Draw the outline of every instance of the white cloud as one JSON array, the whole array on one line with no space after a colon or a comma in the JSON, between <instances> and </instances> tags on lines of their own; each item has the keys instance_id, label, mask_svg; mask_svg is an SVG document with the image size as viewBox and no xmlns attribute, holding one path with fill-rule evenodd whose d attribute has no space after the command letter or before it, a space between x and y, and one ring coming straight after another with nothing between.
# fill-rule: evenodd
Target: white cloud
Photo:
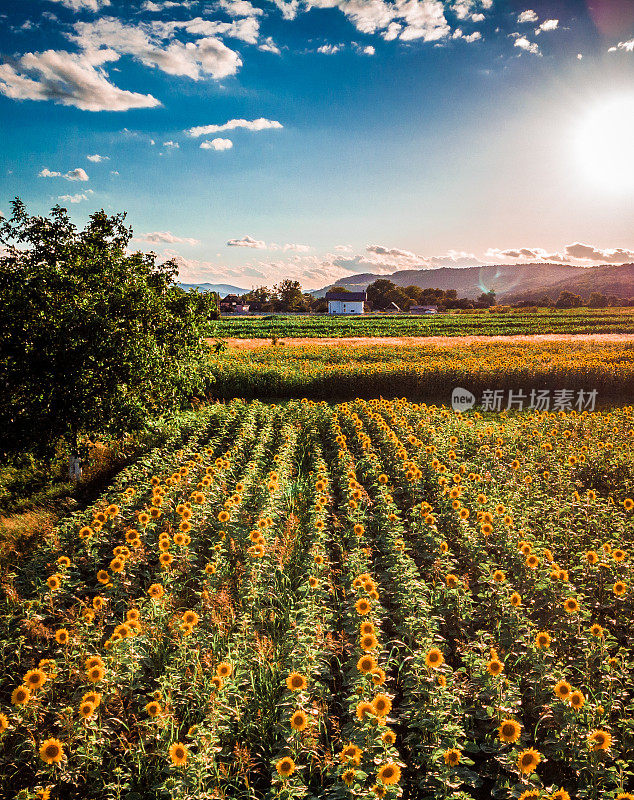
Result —
<instances>
[{"instance_id":1,"label":"white cloud","mask_svg":"<svg viewBox=\"0 0 634 800\"><path fill-rule=\"evenodd\" d=\"M519 14L517 20L519 24L528 23L532 23L537 22L538 16L534 10L529 9L524 11Z\"/></svg>"},{"instance_id":2,"label":"white cloud","mask_svg":"<svg viewBox=\"0 0 634 800\"><path fill-rule=\"evenodd\" d=\"M527 52L538 55L540 54L539 46L535 43L531 43L526 37L522 36L515 39L514 46L519 48Z\"/></svg>"},{"instance_id":3,"label":"white cloud","mask_svg":"<svg viewBox=\"0 0 634 800\"><path fill-rule=\"evenodd\" d=\"M476 13L471 15L471 21L475 23L484 21L486 16L482 13Z\"/></svg>"},{"instance_id":4,"label":"white cloud","mask_svg":"<svg viewBox=\"0 0 634 800\"><path fill-rule=\"evenodd\" d=\"M163 142L163 146L166 147L177 149L181 148L180 147L179 143L171 140L170 140Z\"/></svg>"},{"instance_id":5,"label":"white cloud","mask_svg":"<svg viewBox=\"0 0 634 800\"><path fill-rule=\"evenodd\" d=\"M203 141L200 145L200 149L212 149L216 151L223 151L231 149L233 146L232 140L225 138L218 138L211 139L211 141L207 140Z\"/></svg>"},{"instance_id":6,"label":"white cloud","mask_svg":"<svg viewBox=\"0 0 634 800\"><path fill-rule=\"evenodd\" d=\"M263 118L259 118L254 120L238 119L233 119L221 125L210 125L193 127L184 131L193 137L232 130L240 128L252 131L259 131L267 129L282 129L283 125L276 121Z\"/></svg>"},{"instance_id":7,"label":"white cloud","mask_svg":"<svg viewBox=\"0 0 634 800\"><path fill-rule=\"evenodd\" d=\"M609 48L608 52L615 52L621 50L627 52L634 52L634 37L631 40L619 42L617 45Z\"/></svg>"},{"instance_id":8,"label":"white cloud","mask_svg":"<svg viewBox=\"0 0 634 800\"><path fill-rule=\"evenodd\" d=\"M558 28L559 20L557 19L547 19L536 29L535 33L538 34L541 32L545 32L554 30Z\"/></svg>"},{"instance_id":9,"label":"white cloud","mask_svg":"<svg viewBox=\"0 0 634 800\"><path fill-rule=\"evenodd\" d=\"M143 241L151 243L168 243L166 244L182 243L194 246L200 244L199 240L192 238L182 237L175 235L169 231L156 231L142 234L135 240L139 241Z\"/></svg>"},{"instance_id":10,"label":"white cloud","mask_svg":"<svg viewBox=\"0 0 634 800\"><path fill-rule=\"evenodd\" d=\"M326 44L319 47L317 50L317 53L330 55L335 54L340 51L341 45Z\"/></svg>"},{"instance_id":11,"label":"white cloud","mask_svg":"<svg viewBox=\"0 0 634 800\"><path fill-rule=\"evenodd\" d=\"M264 52L270 52L279 55L281 51L274 41L272 37L268 36L258 47L258 49Z\"/></svg>"},{"instance_id":12,"label":"white cloud","mask_svg":"<svg viewBox=\"0 0 634 800\"><path fill-rule=\"evenodd\" d=\"M367 46L362 49L363 54L371 56L375 55L375 50L374 46L370 45Z\"/></svg>"},{"instance_id":13,"label":"white cloud","mask_svg":"<svg viewBox=\"0 0 634 800\"><path fill-rule=\"evenodd\" d=\"M26 53L17 60L16 65L0 64L0 92L11 99L26 100L51 100L56 103L90 111L123 111L133 108L149 108L159 106L160 102L152 96L123 90L110 83L102 65L116 60L120 57L113 50L92 51L80 54L49 50L41 53Z\"/></svg>"},{"instance_id":14,"label":"white cloud","mask_svg":"<svg viewBox=\"0 0 634 800\"><path fill-rule=\"evenodd\" d=\"M45 167L38 173L38 177L50 178L61 177L69 181L88 181L89 177L85 171L81 168L77 168L64 174L58 171L52 171Z\"/></svg>"},{"instance_id":15,"label":"white cloud","mask_svg":"<svg viewBox=\"0 0 634 800\"><path fill-rule=\"evenodd\" d=\"M570 245L566 245L565 250L567 256L571 258L610 263L624 263L634 261L634 250L624 248L602 249L585 244L577 242Z\"/></svg>"},{"instance_id":16,"label":"white cloud","mask_svg":"<svg viewBox=\"0 0 634 800\"><path fill-rule=\"evenodd\" d=\"M230 247L243 247L252 249L278 251L289 252L304 253L309 252L312 248L307 245L292 243L282 244L278 244L274 242L268 243L262 240L257 240L248 234L240 239L231 239L225 244Z\"/></svg>"},{"instance_id":17,"label":"white cloud","mask_svg":"<svg viewBox=\"0 0 634 800\"><path fill-rule=\"evenodd\" d=\"M484 253L485 261L489 263L522 262L543 262L576 263L584 262L584 265L593 264L620 264L634 261L634 250L623 248L609 248L603 249L578 242L564 246L563 252L550 252L542 248L534 247L525 247L504 249L490 248Z\"/></svg>"},{"instance_id":18,"label":"white cloud","mask_svg":"<svg viewBox=\"0 0 634 800\"><path fill-rule=\"evenodd\" d=\"M481 39L482 37L480 32L479 31L475 31L470 34L462 37L466 42L473 42Z\"/></svg>"},{"instance_id":19,"label":"white cloud","mask_svg":"<svg viewBox=\"0 0 634 800\"><path fill-rule=\"evenodd\" d=\"M96 12L100 10L100 8L111 5L110 0L49 0L52 2L59 2L64 6L76 12L86 10Z\"/></svg>"},{"instance_id":20,"label":"white cloud","mask_svg":"<svg viewBox=\"0 0 634 800\"><path fill-rule=\"evenodd\" d=\"M297 14L299 6L299 0L271 0L282 13L284 19L291 20L295 18Z\"/></svg>"},{"instance_id":21,"label":"white cloud","mask_svg":"<svg viewBox=\"0 0 634 800\"><path fill-rule=\"evenodd\" d=\"M99 154L95 154L91 155L88 155L86 159L94 163L101 163L101 162L109 160L109 157L100 155Z\"/></svg>"},{"instance_id":22,"label":"white cloud","mask_svg":"<svg viewBox=\"0 0 634 800\"><path fill-rule=\"evenodd\" d=\"M231 239L227 241L226 246L233 247L244 247L256 249L266 249L266 243L261 240L257 240L247 234L240 239Z\"/></svg>"},{"instance_id":23,"label":"white cloud","mask_svg":"<svg viewBox=\"0 0 634 800\"><path fill-rule=\"evenodd\" d=\"M225 11L231 16L238 17L259 16L264 13L262 10L254 6L247 0L219 0L219 7Z\"/></svg>"},{"instance_id":24,"label":"white cloud","mask_svg":"<svg viewBox=\"0 0 634 800\"><path fill-rule=\"evenodd\" d=\"M58 196L59 200L73 204L76 204L89 199L88 195L93 193L89 190L85 193L79 193L72 195L62 195Z\"/></svg>"},{"instance_id":25,"label":"white cloud","mask_svg":"<svg viewBox=\"0 0 634 800\"><path fill-rule=\"evenodd\" d=\"M467 18L471 14L473 6L472 0L460 0L453 5L453 10L457 18L463 20Z\"/></svg>"},{"instance_id":26,"label":"white cloud","mask_svg":"<svg viewBox=\"0 0 634 800\"><path fill-rule=\"evenodd\" d=\"M101 51L102 48L131 56L147 66L154 67L168 74L188 77L194 80L209 75L215 79L220 79L234 75L242 64L239 54L226 46L220 39L210 36L185 43L172 39L176 28L191 26L192 30L188 32L200 35L205 21L200 18L183 23L142 23L138 25L127 25L112 17L104 17L91 23L79 22L74 25L75 33L68 36L86 52ZM232 23L216 23L231 27Z\"/></svg>"}]
</instances>

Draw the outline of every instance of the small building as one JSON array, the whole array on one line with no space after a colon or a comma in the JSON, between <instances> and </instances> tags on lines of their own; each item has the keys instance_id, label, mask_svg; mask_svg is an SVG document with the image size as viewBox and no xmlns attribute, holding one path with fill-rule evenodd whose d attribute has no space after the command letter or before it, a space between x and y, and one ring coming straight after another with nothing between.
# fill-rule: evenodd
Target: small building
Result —
<instances>
[{"instance_id":1,"label":"small building","mask_svg":"<svg viewBox=\"0 0 634 800\"><path fill-rule=\"evenodd\" d=\"M366 291L354 292L344 292L334 290L327 292L325 298L328 302L328 314L363 314L365 309Z\"/></svg>"},{"instance_id":2,"label":"small building","mask_svg":"<svg viewBox=\"0 0 634 800\"><path fill-rule=\"evenodd\" d=\"M409 308L409 313L418 314L434 314L438 313L438 306L434 305L416 305Z\"/></svg>"},{"instance_id":3,"label":"small building","mask_svg":"<svg viewBox=\"0 0 634 800\"><path fill-rule=\"evenodd\" d=\"M241 306L242 302L241 298L235 294L229 294L220 300L220 311L225 313L229 312L233 312L237 310L236 306Z\"/></svg>"}]
</instances>

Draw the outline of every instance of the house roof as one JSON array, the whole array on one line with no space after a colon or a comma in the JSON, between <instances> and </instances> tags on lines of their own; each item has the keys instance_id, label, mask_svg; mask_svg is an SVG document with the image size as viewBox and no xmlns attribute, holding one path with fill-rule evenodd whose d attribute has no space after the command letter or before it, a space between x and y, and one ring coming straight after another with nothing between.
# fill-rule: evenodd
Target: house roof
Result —
<instances>
[{"instance_id":1,"label":"house roof","mask_svg":"<svg viewBox=\"0 0 634 800\"><path fill-rule=\"evenodd\" d=\"M366 301L366 291L356 292L346 292L328 291L325 297L326 300L341 301Z\"/></svg>"}]
</instances>

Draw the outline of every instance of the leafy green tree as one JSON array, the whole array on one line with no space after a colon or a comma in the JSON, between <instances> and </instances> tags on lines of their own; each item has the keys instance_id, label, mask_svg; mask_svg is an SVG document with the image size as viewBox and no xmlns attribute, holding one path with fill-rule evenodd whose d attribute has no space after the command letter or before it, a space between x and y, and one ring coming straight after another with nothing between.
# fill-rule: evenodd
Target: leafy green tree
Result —
<instances>
[{"instance_id":1,"label":"leafy green tree","mask_svg":"<svg viewBox=\"0 0 634 800\"><path fill-rule=\"evenodd\" d=\"M20 199L14 200L10 217L0 221L0 243L3 247L0 266L0 450L20 449L49 454L63 436L75 452L79 434L94 432L120 433L146 426L149 416L183 405L193 395L204 391L209 378L203 368L208 349L203 339L209 320L218 316L214 296L179 290L173 282L178 268L172 261L157 265L155 253L128 252L133 231L124 224L125 214L109 216L102 210L93 214L83 231L73 226L66 209L56 205L49 217L31 216Z\"/></svg>"},{"instance_id":2,"label":"leafy green tree","mask_svg":"<svg viewBox=\"0 0 634 800\"><path fill-rule=\"evenodd\" d=\"M367 297L368 301L372 302L374 308L380 309L384 309L388 307L392 301L388 295L396 289L396 285L391 281L387 279L378 279L367 287Z\"/></svg>"},{"instance_id":3,"label":"leafy green tree","mask_svg":"<svg viewBox=\"0 0 634 800\"><path fill-rule=\"evenodd\" d=\"M305 310L306 306L306 301L303 295L301 285L297 280L285 279L275 286L275 292L277 296L281 311L298 311Z\"/></svg>"}]
</instances>

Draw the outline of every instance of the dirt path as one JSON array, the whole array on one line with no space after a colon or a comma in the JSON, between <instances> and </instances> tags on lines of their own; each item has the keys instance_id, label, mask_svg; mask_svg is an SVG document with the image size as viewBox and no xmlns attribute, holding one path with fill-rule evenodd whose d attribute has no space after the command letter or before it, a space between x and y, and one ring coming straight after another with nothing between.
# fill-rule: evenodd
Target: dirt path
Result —
<instances>
[{"instance_id":1,"label":"dirt path","mask_svg":"<svg viewBox=\"0 0 634 800\"><path fill-rule=\"evenodd\" d=\"M621 343L634 343L634 334L603 333L605 334L543 334L521 335L479 335L411 337L324 337L320 338L300 337L279 338L277 344L292 347L308 345L317 346L335 346L339 345L354 346L391 345L405 347L466 345L476 343L504 342L511 344L559 342L616 344ZM271 346L271 340L264 338L251 339L235 338L224 339L229 348L248 350ZM208 340L212 345L214 340Z\"/></svg>"}]
</instances>

